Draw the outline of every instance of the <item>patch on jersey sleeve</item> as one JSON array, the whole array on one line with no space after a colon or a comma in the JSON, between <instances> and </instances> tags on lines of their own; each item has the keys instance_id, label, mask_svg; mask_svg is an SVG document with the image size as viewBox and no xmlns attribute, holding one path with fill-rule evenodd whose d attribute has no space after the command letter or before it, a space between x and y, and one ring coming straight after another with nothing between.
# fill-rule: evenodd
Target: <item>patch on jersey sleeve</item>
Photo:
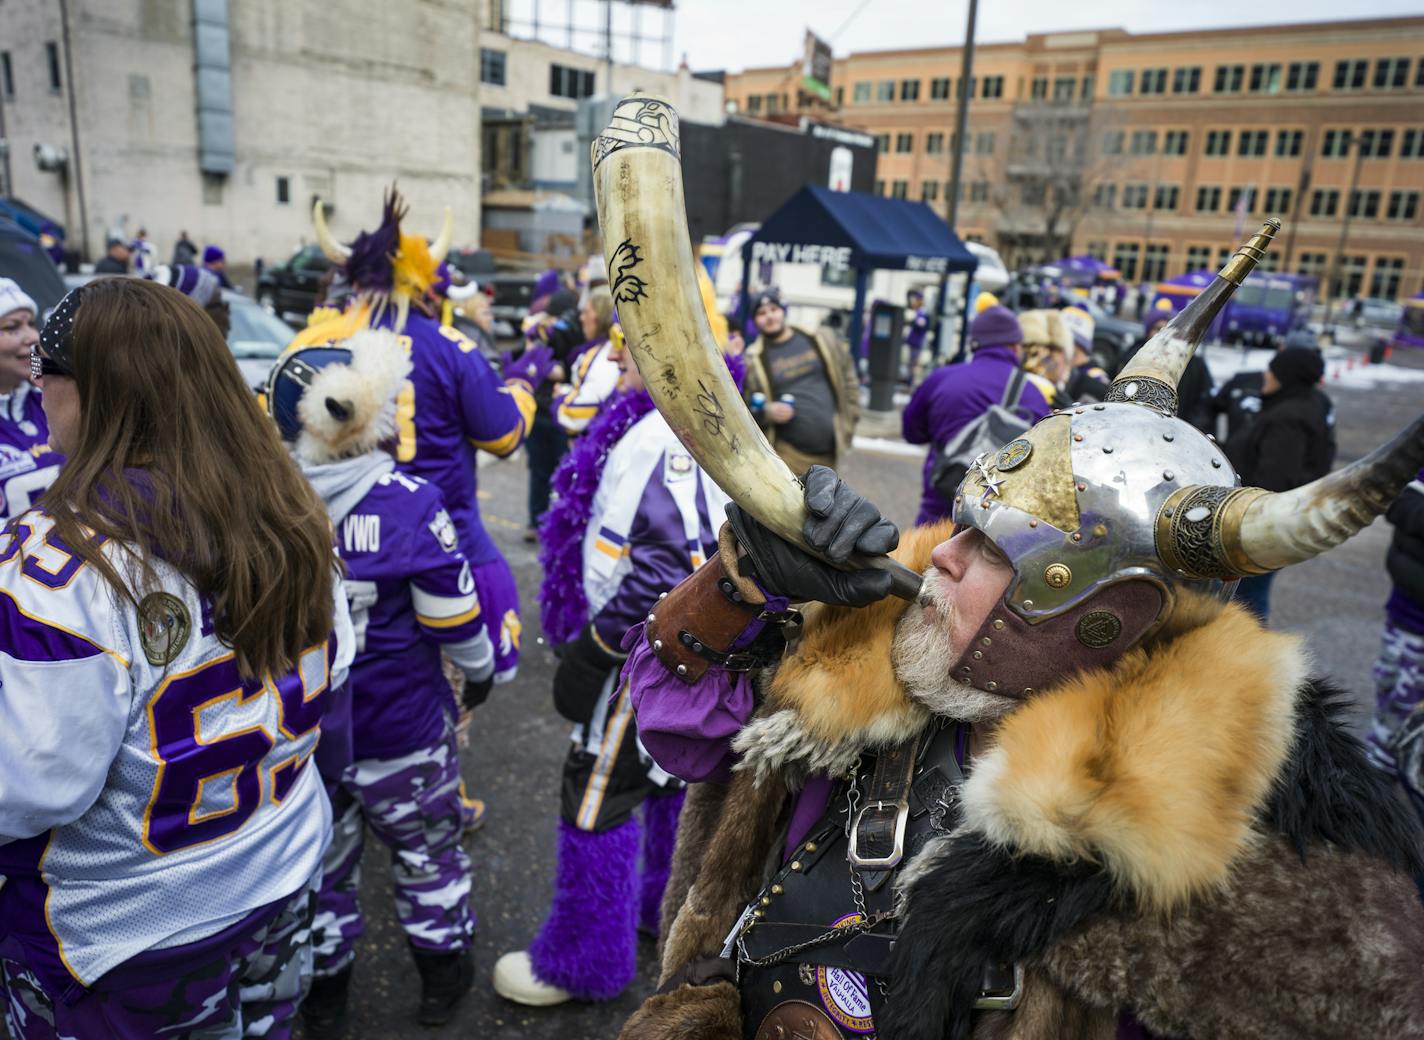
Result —
<instances>
[{"instance_id":1,"label":"patch on jersey sleeve","mask_svg":"<svg viewBox=\"0 0 1424 1040\"><path fill-rule=\"evenodd\" d=\"M180 599L166 592L154 592L143 598L139 605L140 642L148 662L153 666L165 667L178 658L190 638L191 620L188 610Z\"/></svg>"},{"instance_id":2,"label":"patch on jersey sleeve","mask_svg":"<svg viewBox=\"0 0 1424 1040\"><path fill-rule=\"evenodd\" d=\"M455 528L447 510L441 509L435 515L429 525L429 529L446 552L454 552L459 544Z\"/></svg>"},{"instance_id":3,"label":"patch on jersey sleeve","mask_svg":"<svg viewBox=\"0 0 1424 1040\"><path fill-rule=\"evenodd\" d=\"M669 483L686 479L692 475L694 468L694 461L691 455L683 451L671 450L666 454L665 475L665 482Z\"/></svg>"}]
</instances>

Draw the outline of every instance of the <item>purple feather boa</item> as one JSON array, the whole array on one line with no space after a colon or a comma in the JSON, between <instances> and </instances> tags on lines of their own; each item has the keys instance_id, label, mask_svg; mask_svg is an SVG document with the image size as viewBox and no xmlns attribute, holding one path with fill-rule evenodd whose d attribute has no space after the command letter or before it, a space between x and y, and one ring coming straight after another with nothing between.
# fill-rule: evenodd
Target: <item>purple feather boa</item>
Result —
<instances>
[{"instance_id":1,"label":"purple feather boa","mask_svg":"<svg viewBox=\"0 0 1424 1040\"><path fill-rule=\"evenodd\" d=\"M539 560L545 574L539 595L541 624L546 636L555 647L575 638L588 620L583 575L582 542L592 515L594 499L608 455L628 430L654 407L646 390L632 393L620 392L608 401L582 435L575 438L551 479L555 500L541 519L539 531L540 547ZM735 383L740 390L745 376L745 365L739 355L725 358Z\"/></svg>"}]
</instances>

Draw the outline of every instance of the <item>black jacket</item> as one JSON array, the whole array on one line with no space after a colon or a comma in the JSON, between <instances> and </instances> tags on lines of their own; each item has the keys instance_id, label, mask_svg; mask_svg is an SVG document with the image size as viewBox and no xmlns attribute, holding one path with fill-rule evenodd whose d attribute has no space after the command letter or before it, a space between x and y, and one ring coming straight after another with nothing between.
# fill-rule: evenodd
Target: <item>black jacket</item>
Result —
<instances>
[{"instance_id":1,"label":"black jacket","mask_svg":"<svg viewBox=\"0 0 1424 1040\"><path fill-rule=\"evenodd\" d=\"M1424 603L1424 471L1420 472L1416 480L1403 491L1389 509L1385 517L1396 528L1387 556L1387 568L1394 583L1407 595L1417 603Z\"/></svg>"},{"instance_id":2,"label":"black jacket","mask_svg":"<svg viewBox=\"0 0 1424 1040\"><path fill-rule=\"evenodd\" d=\"M97 275L124 274L128 273L128 262L106 255L94 263L94 273Z\"/></svg>"},{"instance_id":3,"label":"black jacket","mask_svg":"<svg viewBox=\"0 0 1424 1040\"><path fill-rule=\"evenodd\" d=\"M1279 492L1300 486L1329 473L1332 457L1331 438L1325 396L1312 386L1300 386L1280 390L1262 398L1261 411L1255 422L1227 441L1225 452L1245 484Z\"/></svg>"},{"instance_id":4,"label":"black jacket","mask_svg":"<svg viewBox=\"0 0 1424 1040\"><path fill-rule=\"evenodd\" d=\"M1213 387L1211 376L1205 360L1198 353L1191 358L1178 384L1178 416L1206 434L1214 432ZM1147 342L1144 337L1120 361L1119 373Z\"/></svg>"}]
</instances>

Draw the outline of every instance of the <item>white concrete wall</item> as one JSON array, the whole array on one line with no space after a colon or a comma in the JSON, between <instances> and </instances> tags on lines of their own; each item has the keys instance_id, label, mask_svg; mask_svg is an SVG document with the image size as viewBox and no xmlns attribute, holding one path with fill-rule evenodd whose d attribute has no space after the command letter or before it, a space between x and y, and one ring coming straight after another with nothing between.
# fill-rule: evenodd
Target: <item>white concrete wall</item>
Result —
<instances>
[{"instance_id":1,"label":"white concrete wall","mask_svg":"<svg viewBox=\"0 0 1424 1040\"><path fill-rule=\"evenodd\" d=\"M556 64L591 71L595 73L595 95L607 94L607 63L601 58L558 48L541 42L517 39L490 31L482 33L480 46L506 53L506 86L481 84L481 105L523 112L532 104L573 112L577 106L577 101L550 94L550 66ZM661 95L671 100L682 119L719 126L725 119L722 84L695 79L686 68L668 72L627 65L614 65L613 92L620 95L640 91Z\"/></svg>"},{"instance_id":2,"label":"white concrete wall","mask_svg":"<svg viewBox=\"0 0 1424 1040\"><path fill-rule=\"evenodd\" d=\"M588 160L578 147L577 134L573 127L564 128L534 129L531 133L530 177L535 187L560 189L572 191L577 185L579 162Z\"/></svg>"},{"instance_id":3,"label":"white concrete wall","mask_svg":"<svg viewBox=\"0 0 1424 1040\"><path fill-rule=\"evenodd\" d=\"M396 179L411 206L410 229L434 235L446 203L454 209L458 244L475 244L479 234L478 1L465 0L231 0L235 172L206 193L198 168L190 0L70 0L82 163L93 252L100 252L107 227L146 228L164 258L181 228L200 244L217 242L237 264L262 256L277 261L310 236L310 199L316 193L335 204L332 229L344 239L379 220L382 187ZM35 64L36 84L44 88L43 32L57 32L57 5L50 0L8 0L0 6L0 40ZM13 150L28 156L32 141L56 134L53 100L21 97L5 109ZM58 194L19 176L21 163L12 160L17 193L42 207ZM289 177L290 204L278 205L275 180Z\"/></svg>"}]
</instances>

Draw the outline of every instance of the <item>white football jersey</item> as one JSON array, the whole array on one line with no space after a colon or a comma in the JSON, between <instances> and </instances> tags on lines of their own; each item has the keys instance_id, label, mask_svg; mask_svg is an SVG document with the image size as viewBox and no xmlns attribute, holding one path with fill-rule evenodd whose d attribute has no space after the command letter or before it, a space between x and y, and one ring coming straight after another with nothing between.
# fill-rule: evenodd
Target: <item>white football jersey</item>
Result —
<instances>
[{"instance_id":1,"label":"white football jersey","mask_svg":"<svg viewBox=\"0 0 1424 1040\"><path fill-rule=\"evenodd\" d=\"M304 652L291 674L250 681L240 675L233 652L214 636L209 606L176 570L157 561L161 590L144 596L138 608L112 590L97 571L57 543L47 516L31 513L11 536L0 535L0 935L17 937L40 968L51 962L84 985L141 951L204 939L306 884L318 867L329 832L330 808L312 759L327 691L344 682L352 644L347 607L338 582L336 632Z\"/></svg>"}]
</instances>

